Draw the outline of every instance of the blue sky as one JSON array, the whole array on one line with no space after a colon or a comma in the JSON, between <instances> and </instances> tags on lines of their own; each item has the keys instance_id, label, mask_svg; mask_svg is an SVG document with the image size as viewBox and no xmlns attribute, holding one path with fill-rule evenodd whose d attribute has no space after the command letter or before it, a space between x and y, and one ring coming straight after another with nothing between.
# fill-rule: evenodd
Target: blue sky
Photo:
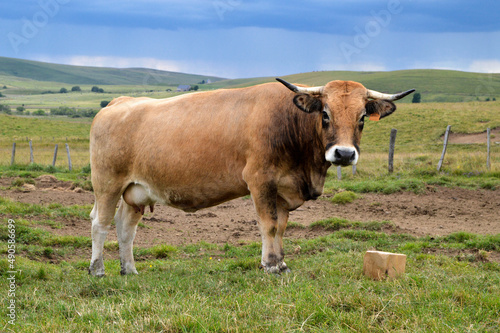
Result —
<instances>
[{"instance_id":1,"label":"blue sky","mask_svg":"<svg viewBox=\"0 0 500 333\"><path fill-rule=\"evenodd\" d=\"M386 71L403 69L426 68L452 69L479 72L500 73L500 2L492 0L481 1L449 0L352 0L348 1L326 0L289 0L285 1L243 0L100 0L17 0L0 2L0 56L78 65L118 67L142 67L234 78L242 77L275 76L311 71L340 70Z\"/></svg>"}]
</instances>

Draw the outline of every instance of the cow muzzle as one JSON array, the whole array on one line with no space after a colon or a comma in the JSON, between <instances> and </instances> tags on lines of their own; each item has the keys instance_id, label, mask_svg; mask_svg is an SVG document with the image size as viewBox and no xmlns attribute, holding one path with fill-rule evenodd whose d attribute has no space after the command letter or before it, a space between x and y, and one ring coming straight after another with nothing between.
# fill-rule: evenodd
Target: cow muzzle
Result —
<instances>
[{"instance_id":1,"label":"cow muzzle","mask_svg":"<svg viewBox=\"0 0 500 333\"><path fill-rule=\"evenodd\" d=\"M359 155L357 151L354 147L350 147L334 145L327 150L325 154L325 159L335 165L341 166L356 165Z\"/></svg>"}]
</instances>

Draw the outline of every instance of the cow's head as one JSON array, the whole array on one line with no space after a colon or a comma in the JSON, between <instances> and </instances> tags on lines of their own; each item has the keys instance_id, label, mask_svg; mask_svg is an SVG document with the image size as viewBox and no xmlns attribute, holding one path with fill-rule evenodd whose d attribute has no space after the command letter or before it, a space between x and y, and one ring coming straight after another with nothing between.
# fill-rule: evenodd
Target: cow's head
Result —
<instances>
[{"instance_id":1,"label":"cow's head","mask_svg":"<svg viewBox=\"0 0 500 333\"><path fill-rule=\"evenodd\" d=\"M403 98L414 91L414 89L396 94L386 94L367 89L360 83L349 81L331 81L324 86L316 87L303 87L294 85L278 78L277 80L296 93L293 99L294 104L301 110L308 113L318 113L322 118L322 135L325 148L325 159L333 164L345 166L357 163L359 155L359 148L365 117L369 116L371 120L378 120L391 114L395 111L396 107L393 101Z\"/></svg>"}]
</instances>

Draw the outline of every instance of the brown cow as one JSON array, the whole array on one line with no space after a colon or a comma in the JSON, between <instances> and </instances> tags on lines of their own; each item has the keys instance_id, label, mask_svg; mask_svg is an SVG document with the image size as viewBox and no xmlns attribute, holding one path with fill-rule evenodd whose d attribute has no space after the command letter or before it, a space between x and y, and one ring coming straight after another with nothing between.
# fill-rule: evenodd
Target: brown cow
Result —
<instances>
[{"instance_id":1,"label":"brown cow","mask_svg":"<svg viewBox=\"0 0 500 333\"><path fill-rule=\"evenodd\" d=\"M290 211L321 195L329 166L355 164L358 160L360 140L365 116L385 117L397 109L391 101L402 98L414 90L392 96L369 90L359 83L347 81L333 81L321 87L299 87L278 79L281 83L268 83L247 88L194 93L166 99L118 97L96 115L91 128L90 139L92 178L96 201L92 212L92 256L89 273L99 276L104 275L103 245L113 219L117 228L122 274L137 273L132 252L136 228L146 206L152 207L157 202L191 212L250 194L260 219L259 226L262 237L262 266L268 272L280 272L288 270L284 257L282 240ZM116 207L122 195L122 199L117 212Z\"/></svg>"}]
</instances>

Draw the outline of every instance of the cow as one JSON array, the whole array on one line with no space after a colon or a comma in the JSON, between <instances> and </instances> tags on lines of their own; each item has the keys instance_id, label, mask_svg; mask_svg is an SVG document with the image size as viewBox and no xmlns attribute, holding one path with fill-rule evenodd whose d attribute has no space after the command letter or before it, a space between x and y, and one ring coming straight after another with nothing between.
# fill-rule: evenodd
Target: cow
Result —
<instances>
[{"instance_id":1,"label":"cow","mask_svg":"<svg viewBox=\"0 0 500 333\"><path fill-rule=\"evenodd\" d=\"M97 276L104 276L103 246L113 219L117 230L122 274L137 274L132 249L138 223L148 206L152 211L155 203L165 204L187 212L191 212L250 194L259 218L258 224L262 240L261 266L266 272L277 273L288 271L282 241L290 211L297 209L306 201L318 198L322 193L328 168L333 164L342 166L353 165L358 161L360 140L366 115L374 119L386 117L396 110L394 102L415 90L394 94L386 94L367 89L360 83L349 81L332 81L323 86L315 87L295 85L277 78L278 81L245 88L192 93L165 99L121 97L114 99L95 116L90 132L91 179L95 195L95 204L90 215L92 219L92 256L88 273Z\"/></svg>"}]
</instances>

